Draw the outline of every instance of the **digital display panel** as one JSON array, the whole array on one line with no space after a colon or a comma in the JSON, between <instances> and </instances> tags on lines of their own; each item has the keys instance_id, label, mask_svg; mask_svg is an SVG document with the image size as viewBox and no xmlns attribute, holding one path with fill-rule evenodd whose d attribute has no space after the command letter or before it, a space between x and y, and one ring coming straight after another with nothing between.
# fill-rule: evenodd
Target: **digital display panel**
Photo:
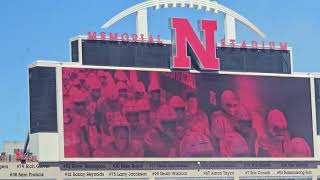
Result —
<instances>
[{"instance_id":1,"label":"digital display panel","mask_svg":"<svg viewBox=\"0 0 320 180\"><path fill-rule=\"evenodd\" d=\"M81 40L81 49L78 49L77 41L71 41L71 53L73 62L78 62L79 58L77 54L81 57L83 65L110 66L121 67L164 68L166 69L171 67L170 60L173 57L171 44L158 44L152 43L130 42L109 41L91 40ZM291 54L290 50L251 49L227 47L217 47L217 56L220 60L221 68L222 71L249 72L279 73L286 74L292 74ZM188 45L188 56L190 56L192 60L192 68L199 70L199 68L195 62L196 55L195 55L192 50Z\"/></svg>"},{"instance_id":2,"label":"digital display panel","mask_svg":"<svg viewBox=\"0 0 320 180\"><path fill-rule=\"evenodd\" d=\"M314 157L312 115L311 110L310 79L299 77L285 77L206 73L141 71L133 70L117 70L82 68L72 68L62 67L64 158L160 158L207 158L258 157L281 158L297 158Z\"/></svg>"}]
</instances>

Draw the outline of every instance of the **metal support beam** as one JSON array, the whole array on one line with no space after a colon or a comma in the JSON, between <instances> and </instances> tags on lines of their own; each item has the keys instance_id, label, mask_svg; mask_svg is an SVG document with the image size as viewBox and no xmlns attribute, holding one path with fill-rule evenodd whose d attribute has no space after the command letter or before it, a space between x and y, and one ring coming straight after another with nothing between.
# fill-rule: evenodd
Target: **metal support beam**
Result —
<instances>
[{"instance_id":1,"label":"metal support beam","mask_svg":"<svg viewBox=\"0 0 320 180\"><path fill-rule=\"evenodd\" d=\"M141 34L145 34L143 35L148 36L148 20L147 9L143 9L136 12L136 33Z\"/></svg>"},{"instance_id":2,"label":"metal support beam","mask_svg":"<svg viewBox=\"0 0 320 180\"><path fill-rule=\"evenodd\" d=\"M235 18L227 14L225 14L224 24L225 40L225 41L229 43L231 39L234 40L236 40L236 29Z\"/></svg>"}]
</instances>

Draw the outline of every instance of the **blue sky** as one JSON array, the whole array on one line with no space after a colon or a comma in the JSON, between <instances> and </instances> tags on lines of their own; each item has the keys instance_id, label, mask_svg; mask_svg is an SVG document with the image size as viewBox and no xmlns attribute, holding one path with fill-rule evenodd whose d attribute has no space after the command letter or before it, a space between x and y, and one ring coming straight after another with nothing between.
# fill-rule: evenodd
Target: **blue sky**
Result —
<instances>
[{"instance_id":1,"label":"blue sky","mask_svg":"<svg viewBox=\"0 0 320 180\"><path fill-rule=\"evenodd\" d=\"M124 32L132 33L135 29L135 19L133 15L122 20L106 31L99 28L114 15L126 8L137 3L142 0L72 0L64 1L60 0L54 1L33 0L29 1L11 0L1 2L0 19L0 30L1 36L0 51L1 55L0 78L1 83L0 94L0 117L1 121L0 132L0 143L4 140L24 140L27 134L29 117L28 106L28 79L27 66L37 59L69 61L69 38L81 34L85 34L89 31ZM239 1L231 0L217 0L222 4L238 12L253 22L265 32L268 40L281 41L287 41L293 48L294 71L320 72L320 59L318 55L320 38L320 1L316 0L301 1L297 0L286 1L272 0L243 0ZM168 17L187 17L195 26L198 19L214 19L218 20L219 29L218 36L222 35L223 24L222 15L203 12L187 9L163 9L159 11L149 10L150 34L155 35L159 34L164 38L169 39L170 33L168 22ZM238 40L262 40L244 26L238 24Z\"/></svg>"}]
</instances>

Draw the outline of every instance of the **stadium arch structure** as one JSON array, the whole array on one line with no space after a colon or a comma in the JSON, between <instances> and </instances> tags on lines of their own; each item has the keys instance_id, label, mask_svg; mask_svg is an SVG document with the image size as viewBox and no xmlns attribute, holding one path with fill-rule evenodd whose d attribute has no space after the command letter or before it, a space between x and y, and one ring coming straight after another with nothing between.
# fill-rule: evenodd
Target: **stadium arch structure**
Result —
<instances>
[{"instance_id":1,"label":"stadium arch structure","mask_svg":"<svg viewBox=\"0 0 320 180\"><path fill-rule=\"evenodd\" d=\"M196 9L200 11L204 11L216 13L223 13L225 17L224 20L224 24L225 38L227 42L232 39L236 40L236 21L237 21L249 28L259 36L264 39L266 36L257 26L246 18L235 11L225 6L220 4L216 1L208 0L146 0L146 1L139 3L128 8L119 13L113 17L100 27L105 29L111 26L122 19L132 14L136 14L136 33L148 35L148 23L147 12L148 8L152 8L156 10L163 8L175 8L179 7L184 8L191 8Z\"/></svg>"}]
</instances>

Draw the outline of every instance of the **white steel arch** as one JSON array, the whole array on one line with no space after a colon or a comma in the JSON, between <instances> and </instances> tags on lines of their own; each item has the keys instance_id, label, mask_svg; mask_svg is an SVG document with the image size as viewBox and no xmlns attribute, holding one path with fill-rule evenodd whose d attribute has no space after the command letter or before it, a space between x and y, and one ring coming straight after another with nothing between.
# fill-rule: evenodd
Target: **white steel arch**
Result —
<instances>
[{"instance_id":1,"label":"white steel arch","mask_svg":"<svg viewBox=\"0 0 320 180\"><path fill-rule=\"evenodd\" d=\"M142 14L147 14L145 13L148 8L160 9L161 8L174 8L179 7L194 8L198 10L201 10L210 11L214 13L218 13L220 12L224 14L225 14L226 18L233 18L243 24L256 33L262 38L265 38L265 34L255 25L247 19L236 12L222 5L215 1L205 0L149 0L145 1L130 7L127 9L121 12L106 22L101 28L107 28L123 18L134 13L137 13L146 11ZM146 23L145 25L147 29L148 28ZM234 27L230 27L234 29L236 28ZM234 22L232 25L235 26ZM144 20L142 21L146 21L148 20ZM141 16L137 16L140 17L141 19ZM226 27L226 22L225 25ZM146 19L146 15L145 16Z\"/></svg>"}]
</instances>

